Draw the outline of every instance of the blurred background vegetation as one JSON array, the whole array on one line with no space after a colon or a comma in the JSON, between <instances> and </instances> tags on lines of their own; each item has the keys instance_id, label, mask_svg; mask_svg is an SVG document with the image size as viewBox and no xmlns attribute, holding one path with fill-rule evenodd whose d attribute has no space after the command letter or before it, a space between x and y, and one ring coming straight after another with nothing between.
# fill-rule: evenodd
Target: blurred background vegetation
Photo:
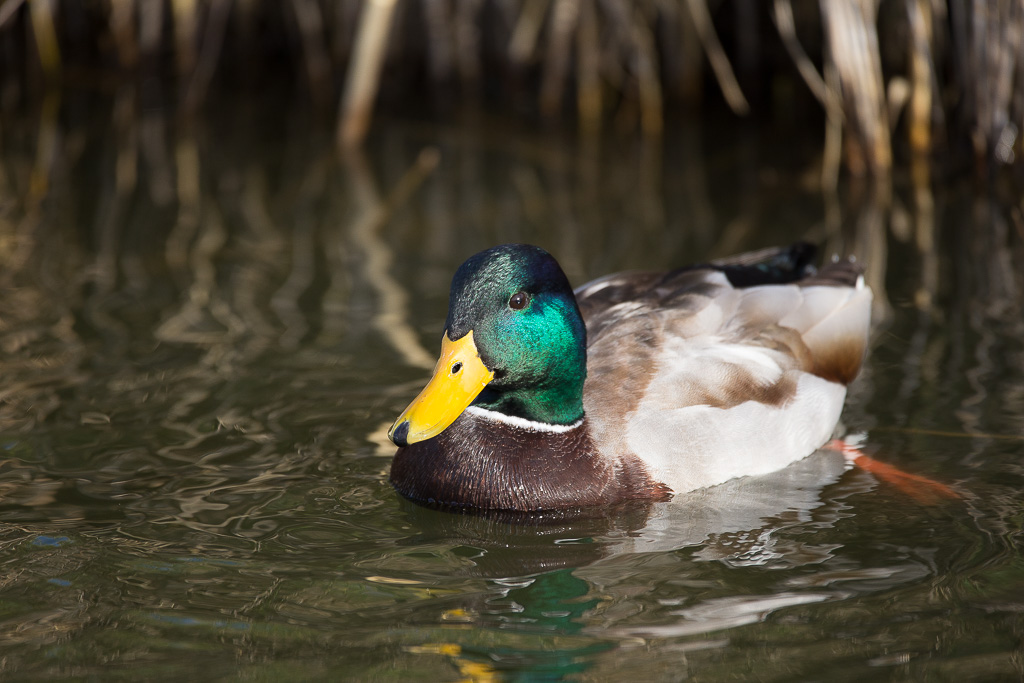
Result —
<instances>
[{"instance_id":1,"label":"blurred background vegetation","mask_svg":"<svg viewBox=\"0 0 1024 683\"><path fill-rule=\"evenodd\" d=\"M1020 166L1024 112L1024 3L1004 0L451 0L5 0L0 6L0 62L3 111L29 106L56 107L52 93L66 89L134 90L126 105L136 111L171 104L186 116L199 112L215 96L275 92L286 98L303 98L324 117L334 117L342 144L358 143L375 115L394 111L447 117L466 110L515 112L552 126L574 126L584 136L607 129L657 138L691 112L717 112L723 103L736 116L821 121L803 131L820 140L822 181L832 185L843 167L853 175L886 176L892 169L939 160L946 168L970 165L983 174L1002 163Z\"/></svg>"}]
</instances>

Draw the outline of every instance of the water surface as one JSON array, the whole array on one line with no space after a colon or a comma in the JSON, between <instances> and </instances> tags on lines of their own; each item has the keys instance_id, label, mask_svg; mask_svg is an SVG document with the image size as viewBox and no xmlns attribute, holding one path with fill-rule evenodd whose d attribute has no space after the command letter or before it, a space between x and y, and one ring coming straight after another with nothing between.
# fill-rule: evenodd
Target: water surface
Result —
<instances>
[{"instance_id":1,"label":"water surface","mask_svg":"<svg viewBox=\"0 0 1024 683\"><path fill-rule=\"evenodd\" d=\"M925 189L843 186L836 195L815 190L813 157L787 148L786 134L687 127L660 147L620 141L588 143L499 123L447 127L396 121L381 123L365 155L340 157L332 149L330 131L298 114L252 117L243 103L208 121L188 123L158 110L124 114L124 103L7 121L0 150L0 564L0 670L5 678L376 680L861 680L882 677L940 680L1014 680L1024 675L1024 563L1021 552L1024 433L1024 230L1020 204L944 179ZM797 239L819 241L827 252L857 253L876 292L878 324L866 368L851 390L844 421L872 457L954 487L959 500L920 501L823 451L772 477L739 481L645 509L613 509L605 517L528 523L431 511L403 501L389 488L386 428L424 382L439 343L450 275L466 256L495 243L529 240L556 253L574 284L621 269L668 267Z\"/></svg>"}]
</instances>

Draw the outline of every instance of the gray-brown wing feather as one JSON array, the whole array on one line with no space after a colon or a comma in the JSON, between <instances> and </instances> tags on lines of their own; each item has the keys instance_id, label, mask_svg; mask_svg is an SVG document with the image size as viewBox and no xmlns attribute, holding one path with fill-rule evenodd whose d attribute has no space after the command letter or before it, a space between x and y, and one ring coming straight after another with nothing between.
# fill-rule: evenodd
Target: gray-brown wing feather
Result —
<instances>
[{"instance_id":1,"label":"gray-brown wing feather","mask_svg":"<svg viewBox=\"0 0 1024 683\"><path fill-rule=\"evenodd\" d=\"M692 340L693 354L709 346L709 338L724 348L731 347L759 354L782 370L768 382L754 355L749 365L708 354L700 373L678 389L677 406L700 405L727 407L751 400L780 406L792 397L798 372L805 372L845 385L857 375L865 352L870 296L869 290L858 288L859 270L852 262L838 262L795 284L734 288L719 270L686 270L665 274L642 272L611 275L578 288L577 297L588 330L588 375L585 398L587 409L605 415L626 414L635 409L655 373L671 360L664 355L670 339L686 351L686 340Z\"/></svg>"},{"instance_id":2,"label":"gray-brown wing feather","mask_svg":"<svg viewBox=\"0 0 1024 683\"><path fill-rule=\"evenodd\" d=\"M723 341L773 348L791 354L801 369L846 385L859 371L866 347L865 297L870 299L870 292L863 288L861 267L850 259L832 263L791 285L765 285L735 289L719 271L708 269L687 269L665 273L631 272L607 276L577 288L576 295L588 332L588 354L603 367L608 359L594 358L596 353L620 360L635 355L637 364L643 362L668 334L685 337L712 332L707 325L719 317ZM860 304L850 307L850 300L857 300Z\"/></svg>"},{"instance_id":3,"label":"gray-brown wing feather","mask_svg":"<svg viewBox=\"0 0 1024 683\"><path fill-rule=\"evenodd\" d=\"M846 383L856 375L863 358L869 324L871 295L854 264L842 261L794 283L735 287L724 271L712 268L659 273L627 273L608 276L578 288L577 297L588 330L588 375L584 390L584 403L594 441L609 455L635 455L676 492L712 485L741 475L774 470L805 456L829 438L843 404Z\"/></svg>"}]
</instances>

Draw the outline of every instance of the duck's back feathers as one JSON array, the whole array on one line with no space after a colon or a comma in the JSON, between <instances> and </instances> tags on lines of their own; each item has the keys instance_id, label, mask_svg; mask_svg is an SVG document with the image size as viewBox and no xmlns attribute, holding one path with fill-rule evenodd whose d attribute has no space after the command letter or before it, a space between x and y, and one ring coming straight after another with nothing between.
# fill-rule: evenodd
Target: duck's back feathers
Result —
<instances>
[{"instance_id":1,"label":"duck's back feathers","mask_svg":"<svg viewBox=\"0 0 1024 683\"><path fill-rule=\"evenodd\" d=\"M857 374L865 352L870 313L871 291L864 287L855 264L839 261L815 273L801 261L803 253L789 260L778 252L769 253L770 267L750 262L689 268L666 274L632 273L609 276L580 287L576 293L588 330L588 375L583 401L595 440L607 454L635 455L648 465L654 477L679 492L720 483L736 476L772 471L807 455L828 440L841 412L846 385Z\"/></svg>"}]
</instances>

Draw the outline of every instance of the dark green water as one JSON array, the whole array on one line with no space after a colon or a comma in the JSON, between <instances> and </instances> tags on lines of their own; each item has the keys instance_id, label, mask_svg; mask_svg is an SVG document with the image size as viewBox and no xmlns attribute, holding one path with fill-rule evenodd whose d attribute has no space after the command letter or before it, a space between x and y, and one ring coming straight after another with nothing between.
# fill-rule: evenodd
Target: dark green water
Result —
<instances>
[{"instance_id":1,"label":"dark green water","mask_svg":"<svg viewBox=\"0 0 1024 683\"><path fill-rule=\"evenodd\" d=\"M835 198L808 188L814 177L782 136L688 128L657 149L621 143L593 147L499 126L437 128L382 122L365 158L336 157L327 132L300 117L257 120L241 105L218 122L184 126L149 111L126 119L119 109L40 124L36 117L6 121L0 137L0 675L3 679L290 680L1016 680L1024 676L1024 500L1024 228L1020 204L948 181L921 192L844 187ZM861 256L877 296L879 322L866 370L851 390L844 420L874 458L953 486L961 499L926 504L823 451L774 477L738 482L644 510L611 510L606 518L531 525L430 511L400 500L386 482L391 453L383 431L422 385L439 343L450 274L467 255L498 242L535 241L557 255L574 283L627 267L667 267L801 238Z\"/></svg>"}]
</instances>

